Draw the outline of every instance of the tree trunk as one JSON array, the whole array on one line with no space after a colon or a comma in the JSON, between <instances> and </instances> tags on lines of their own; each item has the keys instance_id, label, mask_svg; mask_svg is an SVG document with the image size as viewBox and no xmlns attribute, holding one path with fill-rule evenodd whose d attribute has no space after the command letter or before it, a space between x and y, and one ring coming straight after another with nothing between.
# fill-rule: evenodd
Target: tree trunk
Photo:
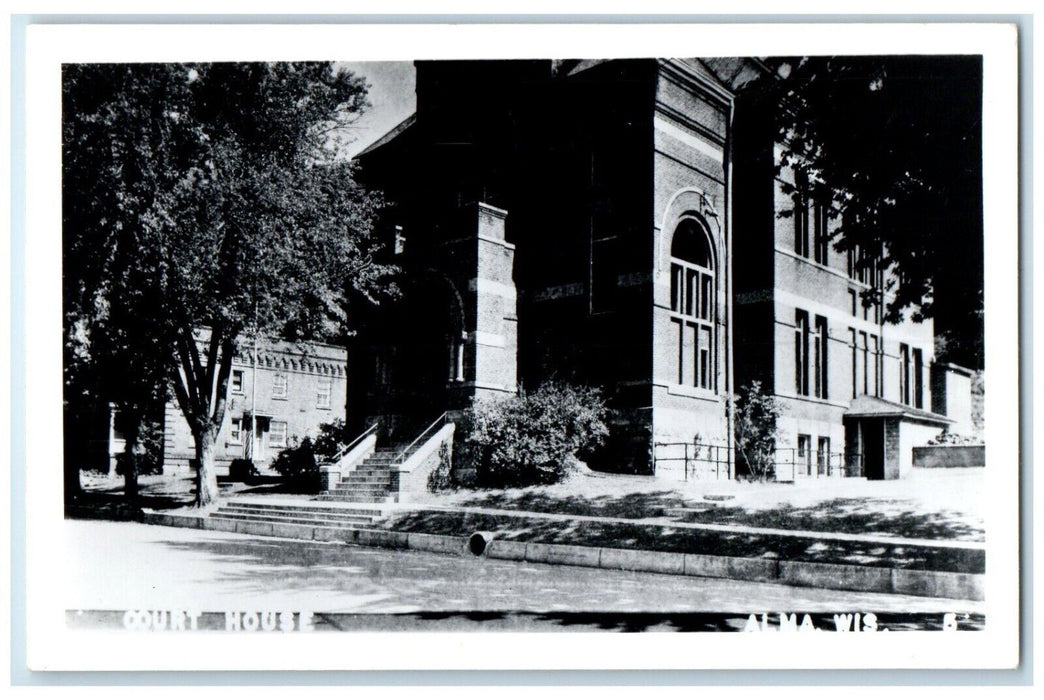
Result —
<instances>
[{"instance_id":1,"label":"tree trunk","mask_svg":"<svg viewBox=\"0 0 1044 700\"><path fill-rule=\"evenodd\" d=\"M123 465L125 482L124 489L125 500L132 503L138 500L139 492L137 456L141 427L141 419L129 411L124 411L122 415L124 419L123 431L125 440L124 459Z\"/></svg>"},{"instance_id":2,"label":"tree trunk","mask_svg":"<svg viewBox=\"0 0 1044 700\"><path fill-rule=\"evenodd\" d=\"M219 493L216 471L216 444L217 430L207 426L196 437L197 482L196 486L197 498L196 506L201 507L208 506L217 500Z\"/></svg>"}]
</instances>

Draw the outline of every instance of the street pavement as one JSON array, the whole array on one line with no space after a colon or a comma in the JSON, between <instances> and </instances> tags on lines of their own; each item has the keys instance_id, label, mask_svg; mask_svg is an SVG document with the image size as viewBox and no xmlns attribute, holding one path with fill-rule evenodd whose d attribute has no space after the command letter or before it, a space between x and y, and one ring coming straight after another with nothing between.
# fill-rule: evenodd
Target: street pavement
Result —
<instances>
[{"instance_id":1,"label":"street pavement","mask_svg":"<svg viewBox=\"0 0 1044 700\"><path fill-rule=\"evenodd\" d=\"M536 613L544 613L542 627L563 624L554 614L604 614L648 613L666 616L703 612L758 613L767 611L836 612L860 611L916 613L955 612L982 613L984 604L895 595L847 592L738 581L536 564L406 551L396 551L119 522L65 520L67 540L65 610L191 609L206 611L245 610L305 610L348 615L380 628L383 618L395 629L409 619L409 627L445 627L447 619L466 620L477 628L533 628ZM523 622L512 627L495 613L510 613ZM481 622L492 613L499 622Z\"/></svg>"}]
</instances>

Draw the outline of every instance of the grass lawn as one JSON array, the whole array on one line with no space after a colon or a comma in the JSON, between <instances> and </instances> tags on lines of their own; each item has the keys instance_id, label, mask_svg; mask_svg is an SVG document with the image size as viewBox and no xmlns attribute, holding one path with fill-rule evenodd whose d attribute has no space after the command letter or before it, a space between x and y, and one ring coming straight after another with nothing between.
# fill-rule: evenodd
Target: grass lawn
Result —
<instances>
[{"instance_id":1,"label":"grass lawn","mask_svg":"<svg viewBox=\"0 0 1044 700\"><path fill-rule=\"evenodd\" d=\"M785 536L771 536L697 530L645 522L623 523L574 520L553 520L531 517L445 511L407 511L391 516L377 526L398 531L467 536L477 531L493 531L501 539L534 542L719 555L725 556L778 558L787 560L983 574L985 568L984 550L897 546L861 542L822 540L812 538Z\"/></svg>"},{"instance_id":2,"label":"grass lawn","mask_svg":"<svg viewBox=\"0 0 1044 700\"><path fill-rule=\"evenodd\" d=\"M466 506L546 513L601 516L645 520L749 525L758 527L881 535L942 540L984 541L982 510L983 469L918 469L899 481L868 481L864 479L836 479L809 481L795 484L723 481L676 483L639 477L605 477L581 474L560 485L504 490L464 490L418 496L417 501L425 504Z\"/></svg>"}]
</instances>

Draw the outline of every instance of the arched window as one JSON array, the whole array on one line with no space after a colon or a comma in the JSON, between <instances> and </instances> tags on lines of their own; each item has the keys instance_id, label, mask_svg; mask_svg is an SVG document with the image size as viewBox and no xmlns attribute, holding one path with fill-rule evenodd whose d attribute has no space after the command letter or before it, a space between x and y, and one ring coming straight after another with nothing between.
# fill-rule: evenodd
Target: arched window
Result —
<instances>
[{"instance_id":1,"label":"arched window","mask_svg":"<svg viewBox=\"0 0 1044 700\"><path fill-rule=\"evenodd\" d=\"M686 218L676 227L671 246L671 315L673 342L677 352L676 384L716 391L716 336L715 331L716 309L715 259L708 231L697 219Z\"/></svg>"}]
</instances>

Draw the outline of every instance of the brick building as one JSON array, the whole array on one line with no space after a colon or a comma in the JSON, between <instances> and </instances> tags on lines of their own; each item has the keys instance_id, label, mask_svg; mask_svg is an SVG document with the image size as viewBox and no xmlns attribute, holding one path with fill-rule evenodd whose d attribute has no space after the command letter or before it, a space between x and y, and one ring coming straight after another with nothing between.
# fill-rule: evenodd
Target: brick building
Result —
<instances>
[{"instance_id":1,"label":"brick building","mask_svg":"<svg viewBox=\"0 0 1044 700\"><path fill-rule=\"evenodd\" d=\"M234 458L249 458L262 473L279 452L293 441L316 433L320 424L345 418L347 377L346 350L342 347L317 343L292 343L280 341L265 341L258 343L255 356L254 342L243 338L233 363L228 385L228 400L225 420L216 442L218 474L225 473ZM191 431L179 407L172 402L167 404L164 417L164 473L186 473L196 453Z\"/></svg>"},{"instance_id":2,"label":"brick building","mask_svg":"<svg viewBox=\"0 0 1044 700\"><path fill-rule=\"evenodd\" d=\"M826 244L823 207L801 199L792 218L778 216L791 202L773 171L772 113L738 99L739 88L766 69L750 59L651 60L417 62L417 112L359 155L364 179L396 202L385 222L396 260L404 270L401 302L360 318L360 343L353 351L352 403L357 424L380 416L392 438L409 436L442 412L460 410L483 396L503 395L551 378L602 387L612 409L611 442L591 466L681 478L690 462L664 457L666 447L697 441L722 450L726 474L733 474L730 396L746 381L759 378L784 404L781 446L792 449L790 478L835 474L855 464L875 479L898 475L897 459L887 440L894 422L895 445L944 429L949 420L933 413L928 376L933 350L931 323L885 324L874 296L886 273L858 265Z\"/></svg>"},{"instance_id":3,"label":"brick building","mask_svg":"<svg viewBox=\"0 0 1044 700\"><path fill-rule=\"evenodd\" d=\"M829 475L840 472L863 473L872 478L894 478L911 466L910 446L922 443L952 423L944 415L934 414L929 371L935 357L932 320L916 322L907 317L899 323L885 323L882 302L888 271L876 268L874 255L862 259L859 251L838 252L829 242L830 227L837 224L827 214L830 202L816 202L803 193L800 171L789 167L776 174L778 155L773 139L776 132L772 111L761 104L739 102L735 124L737 136L734 152L734 256L736 361L737 387L757 379L777 397L783 408L777 478L796 479Z\"/></svg>"}]
</instances>

